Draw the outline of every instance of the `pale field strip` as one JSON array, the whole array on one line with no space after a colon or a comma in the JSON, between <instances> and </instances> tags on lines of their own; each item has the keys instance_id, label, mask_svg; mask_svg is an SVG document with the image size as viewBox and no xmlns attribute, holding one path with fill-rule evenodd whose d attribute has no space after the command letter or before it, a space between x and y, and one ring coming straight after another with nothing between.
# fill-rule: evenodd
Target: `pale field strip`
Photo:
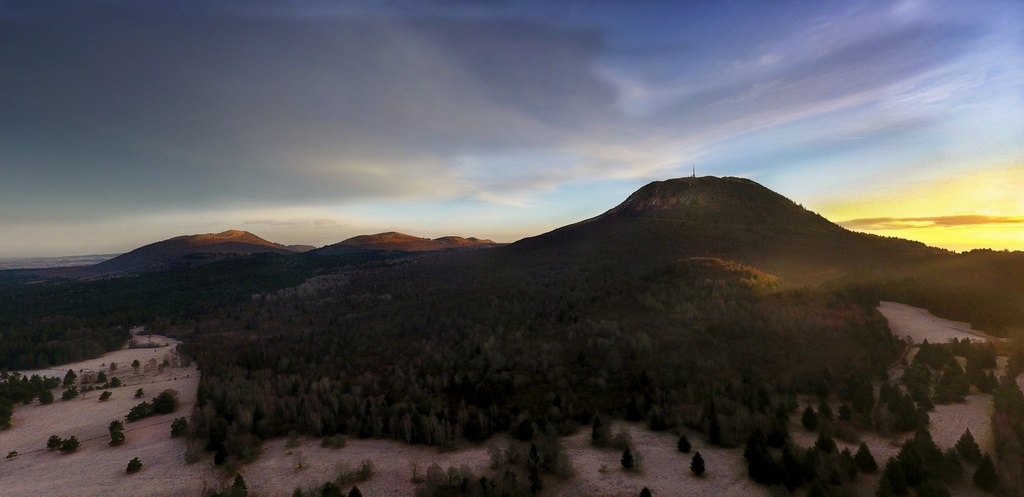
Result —
<instances>
[{"instance_id":1,"label":"pale field strip","mask_svg":"<svg viewBox=\"0 0 1024 497\"><path fill-rule=\"evenodd\" d=\"M635 497L645 485L657 495L718 496L770 496L769 490L748 480L741 448L731 449L709 446L697 432L687 432L694 447L689 454L680 453L676 448L677 436L669 432L651 432L642 425L626 423L613 423L612 430L627 429L643 459L643 470L638 473L625 471L620 464L622 452L615 449L597 449L590 444L590 430L585 427L575 435L561 439L564 450L569 455L576 475L566 480L546 476L544 496ZM440 452L434 447L413 446L394 440L350 439L343 449L323 448L318 439L300 438L300 446L288 449L284 439L268 441L260 458L242 471L250 489L258 489L260 497L289 496L296 487L306 488L333 479L342 464L355 471L363 459L374 462L375 474L369 481L356 484L363 494L384 497L408 497L414 494L415 486L411 481L411 463L416 463L422 476L430 465L436 463L445 471L451 466L467 465L478 476L492 476L488 446L506 448L512 439L506 436L498 436L482 444L468 445L454 451ZM694 451L700 451L708 469L703 478L692 475L689 466Z\"/></svg>"},{"instance_id":2,"label":"pale field strip","mask_svg":"<svg viewBox=\"0 0 1024 497\"><path fill-rule=\"evenodd\" d=\"M894 335L900 338L910 337L913 344L920 344L926 339L931 343L946 343L955 338L960 339L967 338L974 342L982 342L993 339L981 331L971 329L970 323L949 320L937 317L932 314L927 310L899 303L882 301L878 307L879 311L885 316Z\"/></svg>"}]
</instances>

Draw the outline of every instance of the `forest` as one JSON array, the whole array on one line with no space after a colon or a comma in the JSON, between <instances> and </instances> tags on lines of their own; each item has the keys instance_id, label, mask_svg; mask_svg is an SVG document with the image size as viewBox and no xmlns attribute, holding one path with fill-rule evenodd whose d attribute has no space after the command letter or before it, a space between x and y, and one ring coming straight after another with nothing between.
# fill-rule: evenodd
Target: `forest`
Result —
<instances>
[{"instance_id":1,"label":"forest","mask_svg":"<svg viewBox=\"0 0 1024 497\"><path fill-rule=\"evenodd\" d=\"M600 426L611 418L644 422L651 430L695 429L717 446L744 447L753 480L792 489L805 486L815 495L842 495L844 485L869 466L864 455L834 452L834 440L865 429L885 433L921 433L907 449L906 461L934 457L924 429L932 406L959 400L972 389L996 394L995 429L1002 434L996 461L1003 482L1022 481L1019 468L1024 440L1020 393L1012 379L994 375L994 349L964 343L923 345L901 379L891 382L886 371L909 345L893 336L875 306L881 298L928 306L940 315L986 323L1003 335L1012 335L1023 323L1017 306L990 299L977 267L995 271L1000 253L965 254L983 261L948 269L976 275L955 286L925 273L897 279L856 275L818 287L786 287L779 277L750 266L711 257L689 257L666 264L636 264L625 272L607 271L610 263L569 265L541 259L513 264L498 249L469 253L407 254L376 252L341 257L258 255L187 269L97 281L58 281L26 286L23 274L5 274L2 281L11 296L1 307L3 368L39 367L120 347L133 325L184 339L181 351L196 361L203 375L188 429L224 468L236 468L259 457L264 439L287 435L383 437L448 449L503 433L545 448L558 436L592 429L596 443L609 443ZM820 437L815 447L800 450L789 442L788 421L797 418ZM0 411L25 398L33 380L9 378ZM923 474L904 483L923 492L950 482ZM992 280L998 288L1021 284L1005 274ZM819 399L817 409L800 409L800 396ZM1017 353L1010 366L1019 373L1024 354ZM462 490L438 488L436 495L461 495ZM526 493L530 487L521 481L511 486ZM834 413L828 401L842 403Z\"/></svg>"}]
</instances>

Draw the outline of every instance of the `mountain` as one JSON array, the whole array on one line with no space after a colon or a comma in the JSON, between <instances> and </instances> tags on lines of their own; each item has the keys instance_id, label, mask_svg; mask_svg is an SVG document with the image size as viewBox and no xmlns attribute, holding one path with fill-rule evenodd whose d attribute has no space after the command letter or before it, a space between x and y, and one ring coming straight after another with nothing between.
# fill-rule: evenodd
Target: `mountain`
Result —
<instances>
[{"instance_id":1,"label":"mountain","mask_svg":"<svg viewBox=\"0 0 1024 497\"><path fill-rule=\"evenodd\" d=\"M230 230L221 233L180 236L141 247L109 260L82 270L87 275L124 275L198 266L236 256L260 253L290 254L297 252L286 246L268 241L246 231Z\"/></svg>"},{"instance_id":2,"label":"mountain","mask_svg":"<svg viewBox=\"0 0 1024 497\"><path fill-rule=\"evenodd\" d=\"M949 256L948 252L916 242L849 231L751 180L731 177L692 177L653 182L639 189L620 204L599 216L516 242L503 250L545 267L566 265L568 269L597 269L614 273L640 274L649 269L689 257L712 257L739 262L781 276L784 285L795 286L821 283L855 271L883 271L898 267L907 267L936 257Z\"/></svg>"},{"instance_id":3,"label":"mountain","mask_svg":"<svg viewBox=\"0 0 1024 497\"><path fill-rule=\"evenodd\" d=\"M417 237L397 232L386 232L377 234L356 236L335 244L318 249L315 253L322 255L337 255L368 251L426 252L430 251L475 249L493 247L499 245L490 240L471 237L447 236L434 239Z\"/></svg>"}]
</instances>

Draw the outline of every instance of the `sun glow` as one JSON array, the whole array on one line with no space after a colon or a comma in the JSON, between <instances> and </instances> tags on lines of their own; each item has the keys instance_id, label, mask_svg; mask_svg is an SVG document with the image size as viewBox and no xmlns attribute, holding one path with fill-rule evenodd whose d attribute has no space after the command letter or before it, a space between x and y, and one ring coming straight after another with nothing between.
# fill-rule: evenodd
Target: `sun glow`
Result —
<instances>
[{"instance_id":1,"label":"sun glow","mask_svg":"<svg viewBox=\"0 0 1024 497\"><path fill-rule=\"evenodd\" d=\"M961 251L977 248L1024 250L1024 162L1016 165L989 169L967 176L948 177L904 186L884 188L858 199L832 203L822 208L822 214L849 229L887 236L893 236L920 241L930 245Z\"/></svg>"}]
</instances>

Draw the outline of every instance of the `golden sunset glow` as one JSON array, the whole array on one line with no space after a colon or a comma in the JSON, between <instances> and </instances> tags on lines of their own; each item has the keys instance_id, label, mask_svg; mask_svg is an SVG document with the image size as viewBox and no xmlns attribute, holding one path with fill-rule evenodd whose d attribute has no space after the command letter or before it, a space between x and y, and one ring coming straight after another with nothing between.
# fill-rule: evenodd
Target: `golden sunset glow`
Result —
<instances>
[{"instance_id":1,"label":"golden sunset glow","mask_svg":"<svg viewBox=\"0 0 1024 497\"><path fill-rule=\"evenodd\" d=\"M946 177L930 181L882 188L858 200L846 200L824 206L822 215L849 229L887 236L894 236L923 242L929 245L960 251L981 248L1024 250L1024 163L983 170L971 175Z\"/></svg>"}]
</instances>

